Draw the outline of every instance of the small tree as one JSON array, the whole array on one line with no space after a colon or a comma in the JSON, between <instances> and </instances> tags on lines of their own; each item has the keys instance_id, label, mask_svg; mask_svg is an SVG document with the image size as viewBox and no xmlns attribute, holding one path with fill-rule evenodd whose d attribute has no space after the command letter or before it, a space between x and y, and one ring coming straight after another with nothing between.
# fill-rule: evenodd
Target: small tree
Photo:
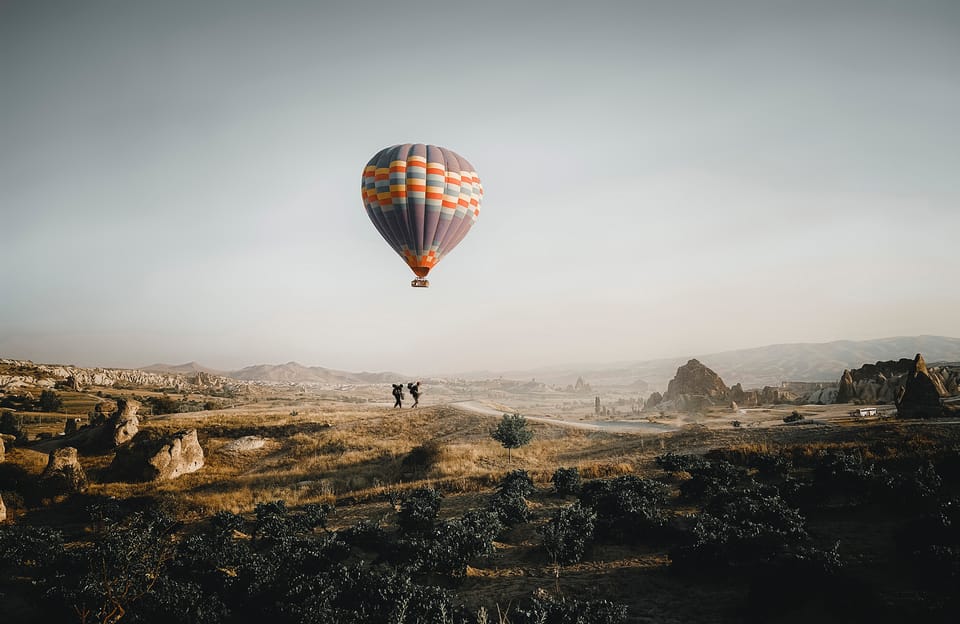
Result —
<instances>
[{"instance_id":1,"label":"small tree","mask_svg":"<svg viewBox=\"0 0 960 624\"><path fill-rule=\"evenodd\" d=\"M52 390L47 389L42 391L40 396L38 405L41 412L58 412L62 409L63 405L61 398Z\"/></svg>"},{"instance_id":2,"label":"small tree","mask_svg":"<svg viewBox=\"0 0 960 624\"><path fill-rule=\"evenodd\" d=\"M508 463L512 462L511 450L515 448L519 448L526 445L532 440L533 432L528 429L526 420L522 415L518 414L509 415L505 414L495 430L491 433L491 437L508 450Z\"/></svg>"}]
</instances>

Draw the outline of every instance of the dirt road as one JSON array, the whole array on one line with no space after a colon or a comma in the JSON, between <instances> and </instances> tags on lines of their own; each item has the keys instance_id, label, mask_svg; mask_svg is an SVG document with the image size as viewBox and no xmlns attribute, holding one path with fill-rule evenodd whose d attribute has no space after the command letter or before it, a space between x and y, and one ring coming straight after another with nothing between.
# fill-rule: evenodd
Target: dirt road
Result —
<instances>
[{"instance_id":1,"label":"dirt road","mask_svg":"<svg viewBox=\"0 0 960 624\"><path fill-rule=\"evenodd\" d=\"M666 433L680 430L685 423L670 424L666 423L656 423L645 421L628 421L624 420L612 421L587 421L583 420L575 421L554 417L523 414L525 418L530 421L550 424L558 426L616 433L651 434ZM456 401L448 404L449 406L484 415L500 417L505 413L509 413L515 411L508 409L498 409L479 401Z\"/></svg>"}]
</instances>

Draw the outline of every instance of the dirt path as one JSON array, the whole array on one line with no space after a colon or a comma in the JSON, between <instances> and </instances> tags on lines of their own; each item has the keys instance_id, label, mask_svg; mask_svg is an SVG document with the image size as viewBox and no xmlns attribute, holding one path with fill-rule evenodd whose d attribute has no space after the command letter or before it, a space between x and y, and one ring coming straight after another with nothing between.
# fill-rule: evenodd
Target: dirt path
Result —
<instances>
[{"instance_id":1,"label":"dirt path","mask_svg":"<svg viewBox=\"0 0 960 624\"><path fill-rule=\"evenodd\" d=\"M680 430L685 423L670 424L664 423L655 423L644 421L572 421L554 417L530 415L523 414L525 418L530 421L559 426L615 433L650 434L667 433ZM450 407L458 408L478 414L496 417L500 417L505 413L516 411L511 409L498 409L479 401L459 401L448 403Z\"/></svg>"}]
</instances>

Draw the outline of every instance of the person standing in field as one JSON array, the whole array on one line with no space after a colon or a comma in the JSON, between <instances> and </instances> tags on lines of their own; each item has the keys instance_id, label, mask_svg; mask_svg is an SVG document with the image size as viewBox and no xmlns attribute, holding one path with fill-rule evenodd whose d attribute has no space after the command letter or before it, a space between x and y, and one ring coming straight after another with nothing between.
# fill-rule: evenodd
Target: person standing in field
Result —
<instances>
[{"instance_id":1,"label":"person standing in field","mask_svg":"<svg viewBox=\"0 0 960 624\"><path fill-rule=\"evenodd\" d=\"M414 383L408 383L407 387L410 393L413 398L414 402L411 408L415 408L418 407L418 402L420 394L420 381Z\"/></svg>"},{"instance_id":2,"label":"person standing in field","mask_svg":"<svg viewBox=\"0 0 960 624\"><path fill-rule=\"evenodd\" d=\"M393 389L392 393L395 399L394 408L402 408L403 390L403 384L393 384Z\"/></svg>"}]
</instances>

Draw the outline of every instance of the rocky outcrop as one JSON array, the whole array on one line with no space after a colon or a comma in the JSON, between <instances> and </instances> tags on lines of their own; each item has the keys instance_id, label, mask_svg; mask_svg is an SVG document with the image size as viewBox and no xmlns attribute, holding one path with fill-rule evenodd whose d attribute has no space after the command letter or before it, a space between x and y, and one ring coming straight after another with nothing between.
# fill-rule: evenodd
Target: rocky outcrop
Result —
<instances>
[{"instance_id":1,"label":"rocky outcrop","mask_svg":"<svg viewBox=\"0 0 960 624\"><path fill-rule=\"evenodd\" d=\"M859 369L845 370L840 380L835 403L886 404L894 403L907 382L908 377L913 376L916 368L916 358L903 358L899 360L879 361L873 364L866 364ZM954 393L948 389L955 386L960 378L960 366L952 365L945 365L930 367L924 365L925 375L933 385L939 396L948 396Z\"/></svg>"},{"instance_id":2,"label":"rocky outcrop","mask_svg":"<svg viewBox=\"0 0 960 624\"><path fill-rule=\"evenodd\" d=\"M119 399L114 410L112 403L104 402L98 403L91 418L91 425L81 427L79 422L75 423L76 429L70 433L71 424L68 419L63 438L45 443L39 448L47 449L67 445L76 447L85 453L100 452L114 449L132 440L139 431L139 419L137 415L141 403L131 399Z\"/></svg>"},{"instance_id":3,"label":"rocky outcrop","mask_svg":"<svg viewBox=\"0 0 960 624\"><path fill-rule=\"evenodd\" d=\"M667 391L663 398L668 401L676 399L682 395L699 395L706 396L712 399L726 399L729 395L730 391L716 373L695 359L691 359L684 365L678 368L675 376L669 383Z\"/></svg>"},{"instance_id":4,"label":"rocky outcrop","mask_svg":"<svg viewBox=\"0 0 960 624\"><path fill-rule=\"evenodd\" d=\"M2 498L0 495L0 522L4 522L7 518L7 510Z\"/></svg>"},{"instance_id":5,"label":"rocky outcrop","mask_svg":"<svg viewBox=\"0 0 960 624\"><path fill-rule=\"evenodd\" d=\"M117 403L118 410L111 419L106 422L110 437L110 444L115 447L125 443L133 439L139 430L139 420L137 414L140 407L140 403L131 399L120 399Z\"/></svg>"},{"instance_id":6,"label":"rocky outcrop","mask_svg":"<svg viewBox=\"0 0 960 624\"><path fill-rule=\"evenodd\" d=\"M96 404L90 422L94 425L100 425L107 421L117 410L117 404L111 401L101 401Z\"/></svg>"},{"instance_id":7,"label":"rocky outcrop","mask_svg":"<svg viewBox=\"0 0 960 624\"><path fill-rule=\"evenodd\" d=\"M803 397L803 404L813 404L824 405L836 403L836 399L838 394L838 387L827 387L812 391Z\"/></svg>"},{"instance_id":8,"label":"rocky outcrop","mask_svg":"<svg viewBox=\"0 0 960 624\"><path fill-rule=\"evenodd\" d=\"M654 391L649 397L646 401L644 406L644 410L648 410L653 409L657 407L662 403L663 397L661 393Z\"/></svg>"},{"instance_id":9,"label":"rocky outcrop","mask_svg":"<svg viewBox=\"0 0 960 624\"><path fill-rule=\"evenodd\" d=\"M198 440L196 430L192 429L168 435L160 435L147 431L141 432L128 444L119 448L110 468L122 479L137 481L149 481L174 479L184 474L199 470L204 464L204 454Z\"/></svg>"},{"instance_id":10,"label":"rocky outcrop","mask_svg":"<svg viewBox=\"0 0 960 624\"><path fill-rule=\"evenodd\" d=\"M21 387L53 387L58 383L73 389L86 388L91 386L110 387L145 387L182 389L195 383L204 387L218 387L240 389L247 387L244 382L217 375L206 373L199 377L192 375L188 377L182 374L153 372L133 369L83 368L72 366L36 364L30 361L2 359L0 364L12 369L9 373L0 373L0 389L15 389Z\"/></svg>"},{"instance_id":11,"label":"rocky outcrop","mask_svg":"<svg viewBox=\"0 0 960 624\"><path fill-rule=\"evenodd\" d=\"M41 476L39 483L41 491L48 496L78 492L83 491L87 485L87 479L82 467L79 463L77 449L73 447L65 447L52 451L48 458L48 463Z\"/></svg>"},{"instance_id":12,"label":"rocky outcrop","mask_svg":"<svg viewBox=\"0 0 960 624\"><path fill-rule=\"evenodd\" d=\"M729 398L741 407L755 407L760 404L760 393L756 390L744 390L740 382L730 388Z\"/></svg>"},{"instance_id":13,"label":"rocky outcrop","mask_svg":"<svg viewBox=\"0 0 960 624\"><path fill-rule=\"evenodd\" d=\"M839 382L836 400L837 403L847 403L853 401L856 395L856 388L853 379L852 374L850 370L845 369L843 372Z\"/></svg>"},{"instance_id":14,"label":"rocky outcrop","mask_svg":"<svg viewBox=\"0 0 960 624\"><path fill-rule=\"evenodd\" d=\"M905 384L896 399L898 418L920 418L935 417L944 415L945 411L940 399L947 394L942 382L931 375L921 354L917 354L914 359L912 369L906 377Z\"/></svg>"},{"instance_id":15,"label":"rocky outcrop","mask_svg":"<svg viewBox=\"0 0 960 624\"><path fill-rule=\"evenodd\" d=\"M759 393L759 403L765 405L790 404L794 404L800 401L800 395L790 390L779 387L765 386Z\"/></svg>"},{"instance_id":16,"label":"rocky outcrop","mask_svg":"<svg viewBox=\"0 0 960 624\"><path fill-rule=\"evenodd\" d=\"M716 373L695 359L691 359L684 365L679 367L674 378L669 382L667 390L659 401L654 402L656 393L648 399L646 409L668 410L686 412L702 411L714 405L724 405L729 403L731 399L730 391Z\"/></svg>"}]
</instances>

